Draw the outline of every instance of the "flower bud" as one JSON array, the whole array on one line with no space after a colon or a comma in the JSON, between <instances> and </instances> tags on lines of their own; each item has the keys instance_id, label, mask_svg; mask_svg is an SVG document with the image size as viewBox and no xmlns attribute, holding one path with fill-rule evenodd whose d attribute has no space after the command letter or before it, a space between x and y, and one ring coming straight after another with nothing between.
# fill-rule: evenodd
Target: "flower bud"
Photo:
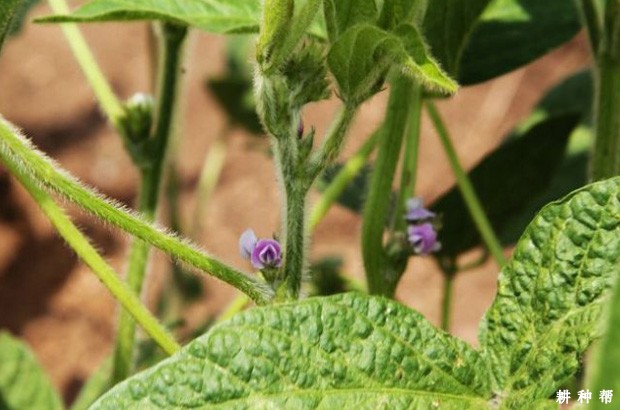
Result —
<instances>
[{"instance_id":1,"label":"flower bud","mask_svg":"<svg viewBox=\"0 0 620 410\"><path fill-rule=\"evenodd\" d=\"M137 93L123 104L123 114L118 120L124 135L130 142L141 142L149 138L152 125L153 117L154 100L150 95L142 93Z\"/></svg>"}]
</instances>

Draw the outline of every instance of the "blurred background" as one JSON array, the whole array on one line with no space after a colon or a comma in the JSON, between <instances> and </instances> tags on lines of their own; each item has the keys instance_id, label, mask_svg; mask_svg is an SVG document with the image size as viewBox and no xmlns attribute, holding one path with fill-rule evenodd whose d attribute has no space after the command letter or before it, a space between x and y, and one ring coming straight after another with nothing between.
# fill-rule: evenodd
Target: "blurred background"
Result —
<instances>
[{"instance_id":1,"label":"blurred background","mask_svg":"<svg viewBox=\"0 0 620 410\"><path fill-rule=\"evenodd\" d=\"M67 402L72 400L85 380L111 352L118 309L107 291L61 240L24 190L0 167L0 327L26 339ZM136 195L138 175L116 134L100 113L94 98L58 26L27 24L19 35L8 40L0 60L0 114L23 129L35 144L83 181L131 207ZM228 42L223 38L193 31L187 50L184 78L183 113L176 155L180 181L180 225L190 225L200 172L206 153L225 135L226 154L220 178L205 209L199 236L201 245L221 259L247 271L250 267L238 256L238 236L249 226L264 238L279 230L280 204L267 138L253 136L243 127L230 127L228 117L211 89L205 86L205 80L227 75ZM589 53L583 33L567 44L526 67L482 85L462 89L456 97L439 104L457 146L461 160L468 169L475 165L505 137L553 84L589 64ZM143 23L121 24L82 25L83 33L117 94L123 99L150 90L149 26ZM493 299L498 267L491 261L478 268L461 274L456 279L451 333L475 345L478 321ZM336 255L343 258L343 271L354 277L363 278L363 266L360 253L360 216L336 205L317 229L310 249L313 260ZM443 279L433 259L413 258L397 292L398 300L419 310L435 324L439 321ZM429 203L454 185L453 175L429 121L424 118L417 194ZM129 238L72 208L73 217L117 270L123 272ZM224 309L236 292L230 287L204 277L205 293L188 307L184 320L196 326ZM363 106L352 128L343 158L356 151L383 118L387 92L383 92ZM170 260L154 251L145 295L152 308L170 272ZM337 99L308 107L304 114L304 123L322 134L338 107ZM169 212L165 205L160 211L161 222L169 226ZM33 9L32 16L50 13L42 4ZM463 257L473 259L481 251L476 249Z\"/></svg>"}]
</instances>

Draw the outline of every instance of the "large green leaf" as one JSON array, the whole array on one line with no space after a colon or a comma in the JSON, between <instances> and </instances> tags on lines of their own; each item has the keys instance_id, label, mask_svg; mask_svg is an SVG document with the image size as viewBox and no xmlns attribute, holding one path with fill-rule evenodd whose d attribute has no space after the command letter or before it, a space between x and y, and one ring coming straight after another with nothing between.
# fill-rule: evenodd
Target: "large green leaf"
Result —
<instances>
[{"instance_id":1,"label":"large green leaf","mask_svg":"<svg viewBox=\"0 0 620 410\"><path fill-rule=\"evenodd\" d=\"M22 410L26 409L49 410L59 410L63 408L61 400L41 368L36 358L27 346L6 332L0 332L0 408L4 410Z\"/></svg>"},{"instance_id":2,"label":"large green leaf","mask_svg":"<svg viewBox=\"0 0 620 410\"><path fill-rule=\"evenodd\" d=\"M353 408L364 409L428 409L440 406L444 409L486 409L489 392L486 375L479 354L466 344L436 329L419 314L393 301L359 294L345 294L326 298L312 298L301 302L254 309L240 314L187 345L180 353L119 385L100 399L91 409L105 409L266 408L321 409Z\"/></svg>"},{"instance_id":3,"label":"large green leaf","mask_svg":"<svg viewBox=\"0 0 620 410\"><path fill-rule=\"evenodd\" d=\"M416 77L422 84L431 89L437 89L445 93L454 93L458 86L442 71L430 54L420 35L412 25L403 25L396 29L394 34L387 32L375 26L366 24L359 24L347 30L334 44L328 54L328 64L338 84L341 95L345 100L354 104L359 103L379 90L383 83L384 78L389 68L393 67L402 71L406 74Z\"/></svg>"},{"instance_id":4,"label":"large green leaf","mask_svg":"<svg viewBox=\"0 0 620 410\"><path fill-rule=\"evenodd\" d=\"M609 289L620 274L620 177L590 185L557 202L551 203L542 210L528 227L516 247L512 261L500 273L497 297L481 323L480 343L492 374L493 391L496 397L510 397L504 408L523 408L508 404L547 398L579 369L582 354L599 332L600 315L604 302L608 301Z\"/></svg>"},{"instance_id":5,"label":"large green leaf","mask_svg":"<svg viewBox=\"0 0 620 410\"><path fill-rule=\"evenodd\" d=\"M620 280L616 279L615 290L608 308L608 316L605 331L605 335L596 352L596 361L592 364L597 367L593 372L594 376L593 383L593 392L599 392L602 390L611 390L616 392L615 402L618 400L617 392L620 392L620 285ZM595 399L589 409L592 410L601 410L609 408L609 405Z\"/></svg>"},{"instance_id":6,"label":"large green leaf","mask_svg":"<svg viewBox=\"0 0 620 410\"><path fill-rule=\"evenodd\" d=\"M16 15L20 9L23 0L2 0L0 3L0 52L6 36L10 33L13 26L13 21Z\"/></svg>"},{"instance_id":7,"label":"large green leaf","mask_svg":"<svg viewBox=\"0 0 620 410\"><path fill-rule=\"evenodd\" d=\"M469 37L482 13L492 0L427 0L428 5L423 24L423 32L435 56L442 66L450 74L455 76L458 72L458 62Z\"/></svg>"},{"instance_id":8,"label":"large green leaf","mask_svg":"<svg viewBox=\"0 0 620 410\"><path fill-rule=\"evenodd\" d=\"M257 32L261 14L260 0L193 0L189 1L153 0L93 0L80 7L70 15L64 16L52 16L37 20L41 22L90 22L144 20L160 20L183 23L209 32L224 33Z\"/></svg>"},{"instance_id":9,"label":"large green leaf","mask_svg":"<svg viewBox=\"0 0 620 410\"><path fill-rule=\"evenodd\" d=\"M574 0L495 0L485 11L472 34L458 65L458 79L461 84L467 85L482 82L511 71L530 62L574 37L581 27Z\"/></svg>"}]
</instances>

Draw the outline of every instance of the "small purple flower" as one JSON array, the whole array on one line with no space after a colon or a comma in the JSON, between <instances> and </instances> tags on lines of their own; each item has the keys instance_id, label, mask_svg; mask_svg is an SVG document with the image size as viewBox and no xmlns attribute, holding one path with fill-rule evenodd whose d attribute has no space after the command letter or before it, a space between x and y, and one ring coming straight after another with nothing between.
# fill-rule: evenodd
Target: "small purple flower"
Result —
<instances>
[{"instance_id":1,"label":"small purple flower","mask_svg":"<svg viewBox=\"0 0 620 410\"><path fill-rule=\"evenodd\" d=\"M408 227L408 239L415 253L424 256L441 249L441 244L437 240L437 233L434 227L430 222L417 225L412 225Z\"/></svg>"},{"instance_id":2,"label":"small purple flower","mask_svg":"<svg viewBox=\"0 0 620 410\"><path fill-rule=\"evenodd\" d=\"M241 236L239 242L239 247L241 256L246 259L251 261L252 265L257 269L279 268L281 265L282 257L281 247L277 240L269 239L258 239L252 229L247 229Z\"/></svg>"},{"instance_id":3,"label":"small purple flower","mask_svg":"<svg viewBox=\"0 0 620 410\"><path fill-rule=\"evenodd\" d=\"M282 260L281 248L279 243L272 239L260 239L257 243L251 255L251 262L254 267L258 269L273 268L280 268Z\"/></svg>"},{"instance_id":4,"label":"small purple flower","mask_svg":"<svg viewBox=\"0 0 620 410\"><path fill-rule=\"evenodd\" d=\"M432 212L425 208L424 209L423 203L421 198L412 198L407 201L407 212L405 218L409 223L414 223L430 219L436 217L435 213Z\"/></svg>"}]
</instances>

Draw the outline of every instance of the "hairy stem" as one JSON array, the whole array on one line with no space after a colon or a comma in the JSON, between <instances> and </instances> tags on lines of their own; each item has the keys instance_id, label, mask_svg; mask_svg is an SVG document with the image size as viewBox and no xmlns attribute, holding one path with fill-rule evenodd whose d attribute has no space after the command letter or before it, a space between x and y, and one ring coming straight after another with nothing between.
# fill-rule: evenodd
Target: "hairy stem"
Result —
<instances>
[{"instance_id":1,"label":"hairy stem","mask_svg":"<svg viewBox=\"0 0 620 410\"><path fill-rule=\"evenodd\" d=\"M313 155L310 160L308 172L309 178L313 181L329 165L337 159L341 152L346 138L347 132L355 116L357 110L357 106L345 105L319 149Z\"/></svg>"},{"instance_id":2,"label":"hairy stem","mask_svg":"<svg viewBox=\"0 0 620 410\"><path fill-rule=\"evenodd\" d=\"M507 261L503 253L503 249L500 242L495 233L479 200L469 177L463 168L461 164L446 127L442 120L440 115L433 102L427 101L426 105L430 116L451 166L456 179L457 184L464 199L471 216L486 246L496 262L501 267L505 265Z\"/></svg>"},{"instance_id":3,"label":"hairy stem","mask_svg":"<svg viewBox=\"0 0 620 410\"><path fill-rule=\"evenodd\" d=\"M306 200L308 189L293 181L285 181L286 221L284 265L285 288L287 292L286 299L298 299L303 277L307 263L305 254L306 246L305 217L305 212Z\"/></svg>"},{"instance_id":4,"label":"hairy stem","mask_svg":"<svg viewBox=\"0 0 620 410\"><path fill-rule=\"evenodd\" d=\"M0 148L15 158L32 178L31 179L47 190L58 194L99 218L143 240L160 249L173 258L181 261L201 271L206 272L244 292L258 304L267 304L273 296L273 291L262 281L256 278L242 273L210 256L186 240L177 237L146 221L142 217L123 209L122 205L116 203L85 187L55 163L31 145L28 140L17 133L12 133L3 119L0 123L0 131L4 131L0 140Z\"/></svg>"},{"instance_id":5,"label":"hairy stem","mask_svg":"<svg viewBox=\"0 0 620 410\"><path fill-rule=\"evenodd\" d=\"M94 92L101 108L111 123L118 128L119 125L117 121L123 111L120 103L102 72L76 24L72 23L62 23L61 27L75 57ZM65 0L48 0L49 5L54 12L58 14L68 14L70 10Z\"/></svg>"},{"instance_id":6,"label":"hairy stem","mask_svg":"<svg viewBox=\"0 0 620 410\"><path fill-rule=\"evenodd\" d=\"M362 251L369 292L375 294L389 296L393 293L396 279L391 277L389 270L390 261L384 247L383 237L389 208L393 181L401 150L403 140L409 117L413 85L412 80L399 76L393 79L390 90L390 94L385 121L381 133L377 157L363 214L362 237Z\"/></svg>"},{"instance_id":7,"label":"hairy stem","mask_svg":"<svg viewBox=\"0 0 620 410\"><path fill-rule=\"evenodd\" d=\"M73 223L67 215L39 185L35 176L24 170L24 166L6 144L0 144L0 157L10 171L21 183L31 195L62 237L76 253L91 269L114 297L123 307L129 316L138 323L157 343L166 353L172 354L180 350L180 346L150 312L146 308L132 290L119 280L116 272L102 257ZM6 123L0 120L0 136L3 141L11 136L15 131Z\"/></svg>"},{"instance_id":8,"label":"hairy stem","mask_svg":"<svg viewBox=\"0 0 620 410\"><path fill-rule=\"evenodd\" d=\"M612 177L620 174L620 91L620 31L620 0L608 0L606 9L604 31L599 48L596 64L595 76L596 92L594 112L595 120L595 141L591 164L591 176L594 181Z\"/></svg>"},{"instance_id":9,"label":"hairy stem","mask_svg":"<svg viewBox=\"0 0 620 410\"><path fill-rule=\"evenodd\" d=\"M322 194L320 198L314 206L309 217L309 229L311 233L323 219L331 207L340 197L349 184L359 173L363 168L376 146L381 132L375 131L360 148L345 164Z\"/></svg>"},{"instance_id":10,"label":"hairy stem","mask_svg":"<svg viewBox=\"0 0 620 410\"><path fill-rule=\"evenodd\" d=\"M159 70L156 121L153 135L149 142L149 150L148 162L141 170L142 178L138 205L137 209L146 221L153 221L157 212L168 145L173 131L173 122L180 81L180 71L182 60L184 40L187 34L187 28L163 23L160 41L161 45ZM126 379L132 371L135 342L135 324L125 313L121 312L114 356L113 379L114 384ZM131 246L127 278L128 285L137 295L141 295L150 252L150 245L142 240L135 237Z\"/></svg>"}]
</instances>

